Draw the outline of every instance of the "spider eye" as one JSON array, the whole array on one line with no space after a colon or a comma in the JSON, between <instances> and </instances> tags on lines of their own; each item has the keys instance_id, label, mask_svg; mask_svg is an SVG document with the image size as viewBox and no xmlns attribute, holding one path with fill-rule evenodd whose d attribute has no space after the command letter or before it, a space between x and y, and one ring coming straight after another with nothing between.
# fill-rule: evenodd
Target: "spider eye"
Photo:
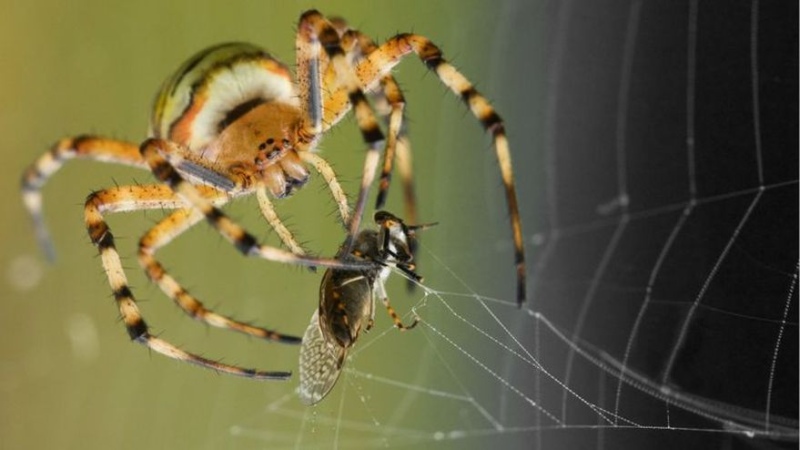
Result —
<instances>
[{"instance_id":1,"label":"spider eye","mask_svg":"<svg viewBox=\"0 0 800 450\"><path fill-rule=\"evenodd\" d=\"M267 144L265 143L261 143L260 145L259 143L258 149L261 150L265 150L267 146Z\"/></svg>"},{"instance_id":2,"label":"spider eye","mask_svg":"<svg viewBox=\"0 0 800 450\"><path fill-rule=\"evenodd\" d=\"M270 138L266 140L266 145L272 145L274 143L274 139L272 138Z\"/></svg>"}]
</instances>

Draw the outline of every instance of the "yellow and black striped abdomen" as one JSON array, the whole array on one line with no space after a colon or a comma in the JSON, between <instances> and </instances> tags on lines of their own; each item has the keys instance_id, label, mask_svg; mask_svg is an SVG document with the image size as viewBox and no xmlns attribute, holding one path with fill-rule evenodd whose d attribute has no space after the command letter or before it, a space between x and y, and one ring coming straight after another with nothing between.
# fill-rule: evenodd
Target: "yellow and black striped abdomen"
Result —
<instances>
[{"instance_id":1,"label":"yellow and black striped abdomen","mask_svg":"<svg viewBox=\"0 0 800 450\"><path fill-rule=\"evenodd\" d=\"M151 123L150 137L164 138L186 146L193 150L201 149L218 136L227 125L257 105L267 102L278 102L298 107L298 99L295 93L291 74L288 68L264 50L251 44L239 43L226 43L205 49L188 60L165 82L156 98Z\"/></svg>"}]
</instances>

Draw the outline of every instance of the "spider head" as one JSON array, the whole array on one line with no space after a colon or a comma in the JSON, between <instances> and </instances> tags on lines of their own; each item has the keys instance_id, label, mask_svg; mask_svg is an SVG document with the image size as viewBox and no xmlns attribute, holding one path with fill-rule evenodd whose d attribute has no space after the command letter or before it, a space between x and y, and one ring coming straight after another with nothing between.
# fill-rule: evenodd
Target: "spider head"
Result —
<instances>
[{"instance_id":1,"label":"spider head","mask_svg":"<svg viewBox=\"0 0 800 450\"><path fill-rule=\"evenodd\" d=\"M301 117L300 111L294 106L275 102L264 102L253 107L233 120L225 121L225 126L213 144L214 150L209 153L219 155L219 160L225 162L231 171L257 184L264 184L275 197L281 198L291 194L294 190L307 182L309 174L297 153L297 131Z\"/></svg>"}]
</instances>

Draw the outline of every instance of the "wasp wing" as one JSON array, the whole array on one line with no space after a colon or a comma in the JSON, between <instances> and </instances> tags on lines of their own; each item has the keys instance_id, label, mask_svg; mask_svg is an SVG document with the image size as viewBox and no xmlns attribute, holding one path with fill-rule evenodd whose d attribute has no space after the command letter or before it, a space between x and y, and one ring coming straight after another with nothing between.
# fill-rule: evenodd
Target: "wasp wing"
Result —
<instances>
[{"instance_id":1,"label":"wasp wing","mask_svg":"<svg viewBox=\"0 0 800 450\"><path fill-rule=\"evenodd\" d=\"M346 354L347 349L337 344L334 339L326 339L319 325L319 313L316 309L304 334L300 351L299 368L300 381L299 392L300 401L307 405L314 405L323 399L331 390L339 377Z\"/></svg>"}]
</instances>

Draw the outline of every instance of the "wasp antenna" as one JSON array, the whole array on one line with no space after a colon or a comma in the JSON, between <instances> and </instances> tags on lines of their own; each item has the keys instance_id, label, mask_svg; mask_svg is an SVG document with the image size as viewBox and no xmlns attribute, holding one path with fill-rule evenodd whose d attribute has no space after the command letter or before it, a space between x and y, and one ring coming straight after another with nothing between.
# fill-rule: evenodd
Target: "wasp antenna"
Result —
<instances>
[{"instance_id":1,"label":"wasp antenna","mask_svg":"<svg viewBox=\"0 0 800 450\"><path fill-rule=\"evenodd\" d=\"M433 227L439 225L439 222L433 222L431 223L422 224L414 225L408 225L406 226L409 231L423 231L425 230Z\"/></svg>"}]
</instances>

